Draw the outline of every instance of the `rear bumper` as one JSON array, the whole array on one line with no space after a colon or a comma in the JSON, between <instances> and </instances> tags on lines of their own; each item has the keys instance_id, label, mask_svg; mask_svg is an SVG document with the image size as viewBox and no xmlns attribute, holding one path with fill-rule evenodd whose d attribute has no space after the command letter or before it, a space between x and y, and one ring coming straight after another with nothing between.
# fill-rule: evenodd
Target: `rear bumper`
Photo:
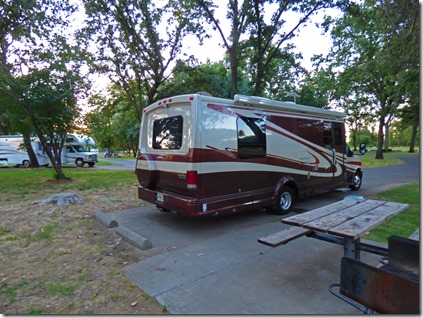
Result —
<instances>
[{"instance_id":1,"label":"rear bumper","mask_svg":"<svg viewBox=\"0 0 423 318\"><path fill-rule=\"evenodd\" d=\"M266 198L266 200L253 200L253 196L251 192L240 193L210 198L198 198L185 196L170 192L151 189L147 189L139 185L138 190L138 197L143 200L151 203L163 208L168 209L182 215L197 217L196 216L216 215L231 214L239 212L246 211L271 204L271 198Z\"/></svg>"}]
</instances>

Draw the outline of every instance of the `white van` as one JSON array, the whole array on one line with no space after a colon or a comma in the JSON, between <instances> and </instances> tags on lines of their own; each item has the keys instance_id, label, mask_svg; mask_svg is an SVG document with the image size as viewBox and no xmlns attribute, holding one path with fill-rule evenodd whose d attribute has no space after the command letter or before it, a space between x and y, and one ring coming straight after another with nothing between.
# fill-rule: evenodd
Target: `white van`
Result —
<instances>
[{"instance_id":1,"label":"white van","mask_svg":"<svg viewBox=\"0 0 423 318\"><path fill-rule=\"evenodd\" d=\"M252 96L235 95L233 100L217 98L200 94L177 96L161 100L144 109L140 131L139 150L136 167L136 172L139 183L138 198L152 203L162 210L170 210L183 215L199 216L235 213L256 208L270 207L280 214L289 213L295 201L309 195L332 189L348 187L354 190L360 189L362 178L361 160L350 151L345 140L344 113Z\"/></svg>"}]
</instances>

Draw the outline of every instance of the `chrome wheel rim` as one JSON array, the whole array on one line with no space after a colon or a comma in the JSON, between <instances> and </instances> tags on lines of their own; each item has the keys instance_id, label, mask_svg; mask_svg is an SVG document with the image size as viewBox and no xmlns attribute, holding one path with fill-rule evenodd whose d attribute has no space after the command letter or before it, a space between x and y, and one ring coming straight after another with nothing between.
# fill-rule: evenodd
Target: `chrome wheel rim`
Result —
<instances>
[{"instance_id":1,"label":"chrome wheel rim","mask_svg":"<svg viewBox=\"0 0 423 318\"><path fill-rule=\"evenodd\" d=\"M281 195L280 200L280 206L282 210L288 210L292 204L292 197L290 193L289 192L285 192Z\"/></svg>"},{"instance_id":2,"label":"chrome wheel rim","mask_svg":"<svg viewBox=\"0 0 423 318\"><path fill-rule=\"evenodd\" d=\"M354 185L355 187L359 187L361 184L361 179L359 175L355 175L354 178Z\"/></svg>"}]
</instances>

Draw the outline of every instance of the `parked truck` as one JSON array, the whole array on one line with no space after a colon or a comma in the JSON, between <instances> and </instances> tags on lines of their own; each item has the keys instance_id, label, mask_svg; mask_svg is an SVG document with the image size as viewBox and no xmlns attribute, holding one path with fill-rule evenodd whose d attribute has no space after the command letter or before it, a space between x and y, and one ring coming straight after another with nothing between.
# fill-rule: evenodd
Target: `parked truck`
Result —
<instances>
[{"instance_id":1,"label":"parked truck","mask_svg":"<svg viewBox=\"0 0 423 318\"><path fill-rule=\"evenodd\" d=\"M291 211L295 201L310 195L338 188L357 190L361 187L363 173L359 157L354 155L346 144L344 120L344 113L287 102L282 102L254 96L235 95L233 100L197 94L190 94L163 99L145 108L141 122L139 148L135 172L139 181L138 198L154 204L161 210L170 211L189 216L203 216L235 213L256 208L271 207L277 214L285 214Z\"/></svg>"}]
</instances>

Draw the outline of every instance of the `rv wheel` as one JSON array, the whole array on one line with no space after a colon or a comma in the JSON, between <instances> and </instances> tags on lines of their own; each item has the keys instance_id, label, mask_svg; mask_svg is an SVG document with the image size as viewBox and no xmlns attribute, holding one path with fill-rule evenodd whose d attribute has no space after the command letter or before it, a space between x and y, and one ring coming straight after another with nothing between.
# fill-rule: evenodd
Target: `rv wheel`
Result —
<instances>
[{"instance_id":1,"label":"rv wheel","mask_svg":"<svg viewBox=\"0 0 423 318\"><path fill-rule=\"evenodd\" d=\"M22 163L22 166L25 168L29 168L30 166L30 162L28 160L24 160Z\"/></svg>"},{"instance_id":2,"label":"rv wheel","mask_svg":"<svg viewBox=\"0 0 423 318\"><path fill-rule=\"evenodd\" d=\"M354 175L353 182L350 186L350 188L354 191L358 190L361 186L362 182L362 175L357 173Z\"/></svg>"},{"instance_id":3,"label":"rv wheel","mask_svg":"<svg viewBox=\"0 0 423 318\"><path fill-rule=\"evenodd\" d=\"M274 208L275 212L276 213L280 215L288 214L292 209L294 202L294 194L293 190L289 187L288 186L284 186L280 191Z\"/></svg>"},{"instance_id":4,"label":"rv wheel","mask_svg":"<svg viewBox=\"0 0 423 318\"><path fill-rule=\"evenodd\" d=\"M87 164L90 166L88 167L92 167L96 164L91 162Z\"/></svg>"},{"instance_id":5,"label":"rv wheel","mask_svg":"<svg viewBox=\"0 0 423 318\"><path fill-rule=\"evenodd\" d=\"M78 167L82 167L84 166L84 162L82 158L77 158L75 162L76 166Z\"/></svg>"}]
</instances>

